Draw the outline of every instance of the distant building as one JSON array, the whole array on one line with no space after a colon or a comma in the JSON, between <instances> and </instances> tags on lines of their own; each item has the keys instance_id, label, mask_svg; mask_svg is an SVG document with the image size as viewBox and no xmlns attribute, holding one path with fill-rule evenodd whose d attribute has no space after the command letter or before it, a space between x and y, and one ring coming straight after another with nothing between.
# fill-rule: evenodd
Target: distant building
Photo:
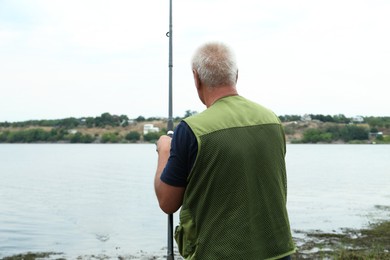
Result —
<instances>
[{"instance_id":1,"label":"distant building","mask_svg":"<svg viewBox=\"0 0 390 260\"><path fill-rule=\"evenodd\" d=\"M301 117L301 121L311 121L312 120L310 115L306 114Z\"/></svg>"},{"instance_id":2,"label":"distant building","mask_svg":"<svg viewBox=\"0 0 390 260\"><path fill-rule=\"evenodd\" d=\"M134 120L130 119L130 120L123 119L120 123L120 126L126 126L134 124Z\"/></svg>"},{"instance_id":3,"label":"distant building","mask_svg":"<svg viewBox=\"0 0 390 260\"><path fill-rule=\"evenodd\" d=\"M357 123L363 123L364 122L364 118L361 116L356 116L352 118L352 122Z\"/></svg>"},{"instance_id":4,"label":"distant building","mask_svg":"<svg viewBox=\"0 0 390 260\"><path fill-rule=\"evenodd\" d=\"M369 139L374 139L375 138L382 137L383 136L383 132L370 132L369 135Z\"/></svg>"},{"instance_id":5,"label":"distant building","mask_svg":"<svg viewBox=\"0 0 390 260\"><path fill-rule=\"evenodd\" d=\"M159 132L159 128L158 127L154 127L154 125L152 124L145 124L144 126L143 133L144 135L152 132Z\"/></svg>"}]
</instances>

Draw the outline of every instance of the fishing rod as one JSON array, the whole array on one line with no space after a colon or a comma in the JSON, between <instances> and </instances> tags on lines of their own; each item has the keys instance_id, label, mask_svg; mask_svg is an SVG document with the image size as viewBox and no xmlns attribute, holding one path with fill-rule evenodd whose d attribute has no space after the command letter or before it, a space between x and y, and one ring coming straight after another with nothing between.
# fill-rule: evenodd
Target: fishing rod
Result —
<instances>
[{"instance_id":1,"label":"fishing rod","mask_svg":"<svg viewBox=\"0 0 390 260\"><path fill-rule=\"evenodd\" d=\"M167 129L167 135L171 137L172 137L173 133L173 127L172 104L172 70L173 66L172 51L172 0L170 0L169 14L169 32L167 32L166 36L169 37L169 103ZM173 214L168 214L168 239L167 256L167 260L174 260L173 243Z\"/></svg>"}]
</instances>

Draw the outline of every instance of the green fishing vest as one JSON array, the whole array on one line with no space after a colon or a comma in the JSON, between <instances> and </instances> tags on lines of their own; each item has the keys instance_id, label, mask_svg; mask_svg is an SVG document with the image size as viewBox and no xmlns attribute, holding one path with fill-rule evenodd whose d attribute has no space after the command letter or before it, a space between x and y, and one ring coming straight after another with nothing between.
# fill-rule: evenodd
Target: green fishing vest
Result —
<instances>
[{"instance_id":1,"label":"green fishing vest","mask_svg":"<svg viewBox=\"0 0 390 260\"><path fill-rule=\"evenodd\" d=\"M214 260L234 260L277 259L291 254L296 251L292 239L286 207L287 187L285 164L284 158L286 150L284 133L279 120L273 112L240 96L229 96L219 100L202 113L185 119L195 135L198 143L198 153L192 170L189 175L180 215L180 222L175 231L175 238L181 255L187 259Z\"/></svg>"}]
</instances>

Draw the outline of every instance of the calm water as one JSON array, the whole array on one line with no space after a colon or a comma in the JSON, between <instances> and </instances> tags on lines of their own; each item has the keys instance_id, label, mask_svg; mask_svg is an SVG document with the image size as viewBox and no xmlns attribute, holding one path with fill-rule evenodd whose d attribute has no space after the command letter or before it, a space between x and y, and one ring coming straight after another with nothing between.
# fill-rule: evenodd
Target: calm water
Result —
<instances>
[{"instance_id":1,"label":"calm water","mask_svg":"<svg viewBox=\"0 0 390 260\"><path fill-rule=\"evenodd\" d=\"M164 256L166 243L166 216L159 210L153 188L153 180L157 157L153 144L119 145L19 144L0 144L0 257L31 251L49 251L62 252L69 258L86 255L133 256L140 256L146 253L151 255ZM390 205L390 145L288 145L287 163L288 171L288 205L291 223L294 235L299 236L294 230L308 230L338 231L342 228L360 228L373 221L390 217L390 213L387 209ZM175 213L176 224L178 217Z\"/></svg>"}]
</instances>

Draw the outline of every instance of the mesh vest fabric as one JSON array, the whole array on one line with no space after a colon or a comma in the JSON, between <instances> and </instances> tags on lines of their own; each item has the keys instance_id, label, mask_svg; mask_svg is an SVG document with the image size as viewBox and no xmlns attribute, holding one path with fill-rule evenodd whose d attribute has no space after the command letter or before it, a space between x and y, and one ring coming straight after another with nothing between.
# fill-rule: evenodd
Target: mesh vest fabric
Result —
<instances>
[{"instance_id":1,"label":"mesh vest fabric","mask_svg":"<svg viewBox=\"0 0 390 260\"><path fill-rule=\"evenodd\" d=\"M296 250L292 240L286 207L287 188L285 164L285 146L284 133L279 120L272 112L240 96L232 96L220 99L205 111L197 115L185 119L197 138L198 146L198 154L192 170L189 176L180 214L180 223L175 232L175 237L181 255L187 259L215 260L220 259L247 259L276 259L289 255Z\"/></svg>"}]
</instances>

